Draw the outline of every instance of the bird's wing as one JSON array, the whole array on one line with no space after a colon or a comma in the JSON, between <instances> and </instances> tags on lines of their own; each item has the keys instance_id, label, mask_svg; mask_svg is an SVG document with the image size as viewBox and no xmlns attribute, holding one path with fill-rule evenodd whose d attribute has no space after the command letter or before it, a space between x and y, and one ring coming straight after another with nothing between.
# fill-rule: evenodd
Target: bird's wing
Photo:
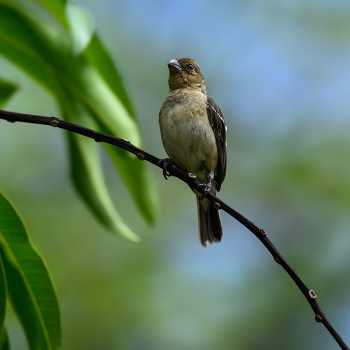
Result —
<instances>
[{"instance_id":1,"label":"bird's wing","mask_svg":"<svg viewBox=\"0 0 350 350\"><path fill-rule=\"evenodd\" d=\"M226 136L227 128L221 109L212 97L208 96L207 99L207 113L210 123L215 135L218 152L218 164L215 178L217 185L217 190L219 191L226 174L227 162L227 153L226 149L227 145L227 141Z\"/></svg>"}]
</instances>

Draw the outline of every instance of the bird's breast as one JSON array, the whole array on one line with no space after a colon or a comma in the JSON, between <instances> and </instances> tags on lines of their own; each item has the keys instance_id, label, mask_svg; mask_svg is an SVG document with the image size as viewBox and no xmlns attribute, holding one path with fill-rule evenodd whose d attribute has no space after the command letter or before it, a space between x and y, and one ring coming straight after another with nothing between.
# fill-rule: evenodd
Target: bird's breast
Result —
<instances>
[{"instance_id":1,"label":"bird's breast","mask_svg":"<svg viewBox=\"0 0 350 350\"><path fill-rule=\"evenodd\" d=\"M207 96L201 92L191 91L187 93L182 91L176 92L170 92L160 111L159 119L162 141L168 156L184 169L189 172L195 173L199 177L199 181L205 182L209 181L209 177L213 178L217 166L218 154L215 137L207 115Z\"/></svg>"}]
</instances>

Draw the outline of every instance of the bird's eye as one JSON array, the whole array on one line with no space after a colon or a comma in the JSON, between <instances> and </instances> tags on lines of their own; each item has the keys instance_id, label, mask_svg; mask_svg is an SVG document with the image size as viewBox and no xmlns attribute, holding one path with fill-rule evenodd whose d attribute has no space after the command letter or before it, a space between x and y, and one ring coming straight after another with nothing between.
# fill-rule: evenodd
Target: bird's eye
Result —
<instances>
[{"instance_id":1,"label":"bird's eye","mask_svg":"<svg viewBox=\"0 0 350 350\"><path fill-rule=\"evenodd\" d=\"M194 66L192 64L188 64L188 66L187 66L190 70L194 70Z\"/></svg>"}]
</instances>

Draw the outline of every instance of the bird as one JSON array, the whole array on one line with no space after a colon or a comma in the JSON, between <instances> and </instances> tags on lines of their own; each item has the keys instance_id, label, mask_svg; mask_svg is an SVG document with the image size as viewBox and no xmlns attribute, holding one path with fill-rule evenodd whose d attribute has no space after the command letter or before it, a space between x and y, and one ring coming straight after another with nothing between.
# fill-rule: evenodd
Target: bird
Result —
<instances>
[{"instance_id":1,"label":"bird","mask_svg":"<svg viewBox=\"0 0 350 350\"><path fill-rule=\"evenodd\" d=\"M194 189L197 200L198 222L199 240L203 247L207 247L207 242L211 244L221 242L223 234L220 214L213 204L205 195L209 190L215 195L220 189L226 175L227 163L227 127L221 109L212 97L206 94L206 84L200 68L195 60L187 57L173 59L168 62L169 76L168 80L169 92L160 110L159 117L160 132L163 145L168 157L162 164L164 169L171 164L189 173L195 174L197 179L205 189L205 194L203 195Z\"/></svg>"}]
</instances>

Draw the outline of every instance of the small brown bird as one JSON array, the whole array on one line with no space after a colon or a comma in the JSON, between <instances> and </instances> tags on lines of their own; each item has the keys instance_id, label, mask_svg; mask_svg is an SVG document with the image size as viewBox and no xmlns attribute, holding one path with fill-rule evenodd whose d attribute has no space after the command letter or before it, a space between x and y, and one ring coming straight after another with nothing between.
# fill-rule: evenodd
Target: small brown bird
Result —
<instances>
[{"instance_id":1,"label":"small brown bird","mask_svg":"<svg viewBox=\"0 0 350 350\"><path fill-rule=\"evenodd\" d=\"M169 72L168 82L170 91L160 110L159 121L162 141L166 152L175 165L187 172L195 174L198 181L204 184L206 188L214 194L219 191L225 177L227 164L226 135L227 128L220 108L213 98L206 94L206 84L198 64L191 58L172 59L168 64ZM206 242L213 243L219 243L222 238L222 227L219 213L208 199L202 197L200 193L195 190L197 201L200 243L206 248Z\"/></svg>"}]
</instances>

